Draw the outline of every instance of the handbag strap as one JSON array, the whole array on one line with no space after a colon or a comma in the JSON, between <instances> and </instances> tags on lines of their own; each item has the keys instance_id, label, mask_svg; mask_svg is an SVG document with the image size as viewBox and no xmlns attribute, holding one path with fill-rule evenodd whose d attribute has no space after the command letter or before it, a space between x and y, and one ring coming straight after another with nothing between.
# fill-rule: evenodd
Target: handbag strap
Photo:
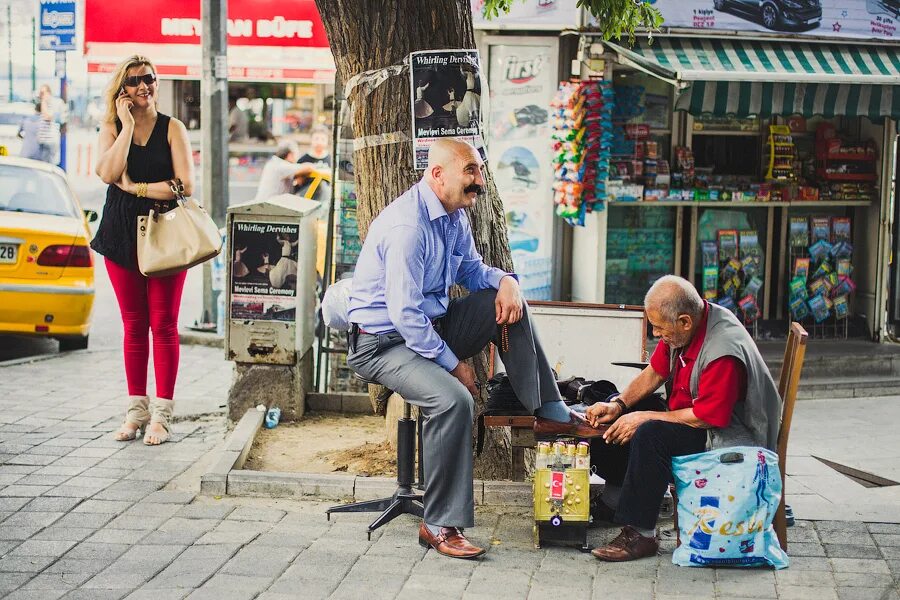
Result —
<instances>
[{"instance_id":1,"label":"handbag strap","mask_svg":"<svg viewBox=\"0 0 900 600\"><path fill-rule=\"evenodd\" d=\"M168 181L170 189L173 193L175 200L181 203L185 202L184 189L183 181L179 178L175 178Z\"/></svg>"}]
</instances>

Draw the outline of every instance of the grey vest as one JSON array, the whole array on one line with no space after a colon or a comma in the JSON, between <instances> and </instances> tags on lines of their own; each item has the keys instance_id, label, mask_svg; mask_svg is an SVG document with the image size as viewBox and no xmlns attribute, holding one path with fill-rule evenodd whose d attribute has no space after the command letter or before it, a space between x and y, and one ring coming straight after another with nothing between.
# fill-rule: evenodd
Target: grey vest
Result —
<instances>
[{"instance_id":1,"label":"grey vest","mask_svg":"<svg viewBox=\"0 0 900 600\"><path fill-rule=\"evenodd\" d=\"M778 394L777 387L756 345L746 329L730 311L710 302L705 338L692 372L690 382L690 390L693 398L698 397L700 373L713 361L724 356L733 356L742 362L747 371L747 388L745 401L735 403L729 425L724 428L709 428L707 446L710 449L745 445L763 447L776 451L782 412L782 400Z\"/></svg>"}]
</instances>

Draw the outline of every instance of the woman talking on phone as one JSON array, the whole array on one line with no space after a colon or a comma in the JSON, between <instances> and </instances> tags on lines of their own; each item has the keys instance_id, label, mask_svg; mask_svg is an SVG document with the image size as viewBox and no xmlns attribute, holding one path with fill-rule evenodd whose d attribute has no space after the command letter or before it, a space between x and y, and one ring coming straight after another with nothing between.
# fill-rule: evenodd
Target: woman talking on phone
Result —
<instances>
[{"instance_id":1,"label":"woman talking on phone","mask_svg":"<svg viewBox=\"0 0 900 600\"><path fill-rule=\"evenodd\" d=\"M144 444L157 445L169 440L169 423L174 407L174 392L179 360L178 314L186 271L163 277L148 278L138 271L136 241L137 218L157 205L162 213L174 207L174 194L168 181L180 178L186 196L191 195L193 186L193 160L185 126L178 120L157 111L157 71L149 59L136 55L128 58L117 67L106 93L107 112L99 134L99 157L96 172L108 188L103 215L91 247L105 257L105 265L120 308L124 329L124 361L129 399L124 422L114 436L119 441L133 441L142 429ZM152 330L156 394L148 398L147 383L149 348L148 330Z\"/></svg>"}]
</instances>

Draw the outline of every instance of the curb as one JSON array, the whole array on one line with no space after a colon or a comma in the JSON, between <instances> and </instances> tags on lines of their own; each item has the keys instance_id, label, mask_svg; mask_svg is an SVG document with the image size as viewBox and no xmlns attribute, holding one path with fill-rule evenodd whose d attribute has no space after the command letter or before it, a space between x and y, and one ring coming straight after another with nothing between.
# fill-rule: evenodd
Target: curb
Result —
<instances>
[{"instance_id":1,"label":"curb","mask_svg":"<svg viewBox=\"0 0 900 600\"><path fill-rule=\"evenodd\" d=\"M316 474L241 470L266 414L252 408L247 410L227 440L212 468L201 476L200 493L217 496L241 496L279 498L293 498L314 497L325 500L352 501L370 500L390 496L396 491L397 484L394 478L336 474ZM519 482L474 480L475 504L481 506L499 506L532 507L532 484Z\"/></svg>"},{"instance_id":2,"label":"curb","mask_svg":"<svg viewBox=\"0 0 900 600\"><path fill-rule=\"evenodd\" d=\"M179 331L179 341L181 345L193 345L210 347L224 349L224 337L210 332L203 332L187 330L188 331Z\"/></svg>"},{"instance_id":3,"label":"curb","mask_svg":"<svg viewBox=\"0 0 900 600\"><path fill-rule=\"evenodd\" d=\"M256 435L262 424L265 416L265 412L251 408L246 411L227 440L212 468L201 476L200 493L218 496L227 494L227 483L228 477L232 470L239 470L246 460Z\"/></svg>"}]
</instances>

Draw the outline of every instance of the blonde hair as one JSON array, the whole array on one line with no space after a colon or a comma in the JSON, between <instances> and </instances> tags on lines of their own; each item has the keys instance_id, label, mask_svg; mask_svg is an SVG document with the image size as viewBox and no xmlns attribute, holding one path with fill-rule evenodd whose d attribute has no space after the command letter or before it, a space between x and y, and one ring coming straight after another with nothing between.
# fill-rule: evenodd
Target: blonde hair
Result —
<instances>
[{"instance_id":1,"label":"blonde hair","mask_svg":"<svg viewBox=\"0 0 900 600\"><path fill-rule=\"evenodd\" d=\"M129 70L136 67L149 66L155 75L157 71L153 63L147 58L141 55L132 55L119 64L113 74L105 93L106 97L106 112L104 120L110 123L115 123L117 119L116 100L123 85L126 77Z\"/></svg>"}]
</instances>

